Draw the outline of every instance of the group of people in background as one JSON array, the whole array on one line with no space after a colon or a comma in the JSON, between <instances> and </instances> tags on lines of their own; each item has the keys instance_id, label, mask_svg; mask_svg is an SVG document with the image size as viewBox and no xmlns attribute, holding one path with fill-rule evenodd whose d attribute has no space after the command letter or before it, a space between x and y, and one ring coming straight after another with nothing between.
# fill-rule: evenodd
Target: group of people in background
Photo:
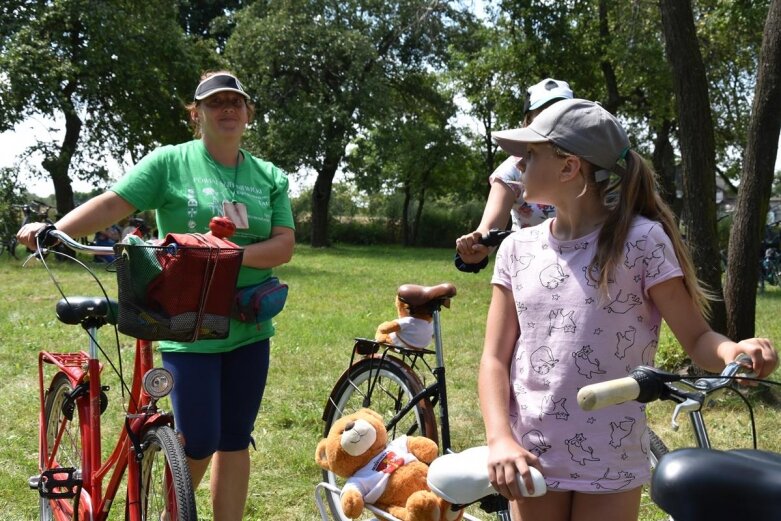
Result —
<instances>
[{"instance_id":1,"label":"group of people in background","mask_svg":"<svg viewBox=\"0 0 781 521\"><path fill-rule=\"evenodd\" d=\"M496 489L511 500L513 520L637 520L641 486L649 481L648 438L644 408L635 402L587 414L577 409L575 396L580 386L626 375L630 367L652 363L663 318L693 361L707 370L716 371L746 352L760 377L768 375L778 363L771 341L760 337L735 342L711 330L707 322L710 294L700 283L671 211L659 196L653 171L634 149L621 123L597 103L577 98L566 81L547 78L529 88L521 127L492 134L508 157L490 177L491 191L478 229L456 239L456 248L464 262L478 263L491 253L478 239L492 228L504 228L511 218L514 232L498 249L491 282L492 295L478 377L478 391L489 450L488 473ZM228 71L204 73L186 110L196 139L176 146L162 146L145 157L108 191L73 210L55 225L75 238L97 232L96 241L117 241L114 224L139 211L155 210L159 233L207 233L211 217L229 215L242 222L232 240L245 249L238 287L259 283L271 276L273 268L290 261L295 241L287 178L278 168L241 148L242 135L256 113L251 98L235 75ZM250 325L233 320L228 339L159 343L163 363L174 375L173 409L195 487L212 464L210 488L215 521L242 520L248 489L251 435L265 388L273 323ZM531 487L530 466L544 474L550 492L537 498L522 498L516 482L518 474ZM32 248L43 225L27 224L18 233L19 240ZM529 446L530 435L546 443Z\"/></svg>"}]
</instances>

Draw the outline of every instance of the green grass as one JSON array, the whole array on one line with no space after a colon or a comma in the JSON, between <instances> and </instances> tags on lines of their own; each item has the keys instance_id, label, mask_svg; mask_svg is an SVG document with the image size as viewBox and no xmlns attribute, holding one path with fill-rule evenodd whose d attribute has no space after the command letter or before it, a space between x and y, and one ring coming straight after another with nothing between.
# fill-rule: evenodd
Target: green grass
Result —
<instances>
[{"instance_id":1,"label":"green grass","mask_svg":"<svg viewBox=\"0 0 781 521\"><path fill-rule=\"evenodd\" d=\"M490 292L489 273L463 274L453 268L451 250L340 246L324 250L298 246L292 263L276 271L291 287L286 309L277 319L268 385L254 434L258 451L251 451L252 469L246 520L310 520L318 518L312 494L321 474L313 459L315 446L322 435L322 410L332 385L347 365L354 336L372 337L377 324L395 317L394 288L403 283L434 284L447 281L456 284L459 294L442 314L454 446L460 448L485 443L476 395L476 377ZM53 313L58 294L44 270L34 265L26 268L5 256L0 261L0 388L4 406L0 421L4 441L0 445L0 504L3 520L37 519L37 495L26 486L27 478L36 472L38 408L37 353L40 349L67 351L84 348L82 330L59 323ZM718 445L727 447L746 442L745 412L734 398L715 406L709 416L711 432ZM772 287L758 300L757 332L781 342L781 291ZM70 265L54 264L54 270L68 295L98 295L98 289L85 273ZM763 448L781 451L781 441L774 435L779 422L779 410L766 404L756 408ZM103 375L111 387L109 410L104 417L105 445L113 445L121 412L119 387L108 366ZM668 427L670 417L665 405L655 404L650 408L651 423L671 446L684 446L691 439L685 428L673 434ZM197 493L201 519L210 520L207 484L202 484ZM132 341L122 339L126 373L131 369ZM114 274L98 272L112 296L115 291ZM101 337L110 357L117 358L107 330ZM662 519L658 511L644 507L642 520ZM674 342L666 330L659 344L668 350L674 349ZM110 519L121 519L123 508L117 504Z\"/></svg>"}]
</instances>

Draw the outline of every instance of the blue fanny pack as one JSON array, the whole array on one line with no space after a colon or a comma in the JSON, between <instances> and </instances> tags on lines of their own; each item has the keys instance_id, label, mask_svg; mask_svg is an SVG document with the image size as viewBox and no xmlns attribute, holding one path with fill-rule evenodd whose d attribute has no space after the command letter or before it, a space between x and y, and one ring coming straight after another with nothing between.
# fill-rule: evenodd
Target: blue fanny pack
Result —
<instances>
[{"instance_id":1,"label":"blue fanny pack","mask_svg":"<svg viewBox=\"0 0 781 521\"><path fill-rule=\"evenodd\" d=\"M277 277L272 277L259 284L237 289L234 299L231 317L246 323L260 323L271 319L283 310L288 294L288 285L279 281Z\"/></svg>"}]
</instances>

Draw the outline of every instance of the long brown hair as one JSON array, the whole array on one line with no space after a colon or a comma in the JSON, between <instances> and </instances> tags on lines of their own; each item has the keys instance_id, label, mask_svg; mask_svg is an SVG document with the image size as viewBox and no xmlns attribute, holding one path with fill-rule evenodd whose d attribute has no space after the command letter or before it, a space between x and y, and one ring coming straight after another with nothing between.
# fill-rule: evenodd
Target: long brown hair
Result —
<instances>
[{"instance_id":1,"label":"long brown hair","mask_svg":"<svg viewBox=\"0 0 781 521\"><path fill-rule=\"evenodd\" d=\"M198 138L202 137L198 112L201 101L195 100L185 105L185 110L187 110L189 117L188 123L192 130L194 137ZM217 74L229 74L235 77L234 73L227 70L217 70L215 71L206 71L201 74L200 81L201 82L208 78ZM248 124L253 122L255 115L255 104L250 100L246 98L245 102L248 114Z\"/></svg>"},{"instance_id":2,"label":"long brown hair","mask_svg":"<svg viewBox=\"0 0 781 521\"><path fill-rule=\"evenodd\" d=\"M621 265L625 241L634 216L639 215L660 223L672 243L674 251L684 276L684 284L695 303L706 317L710 314L710 302L714 297L702 285L697 276L689 250L684 242L676 222L675 215L659 194L656 173L643 157L629 149L626 158L626 173L617 180L607 180L597 183L591 172L585 176L589 185L595 185L609 212L599 236L594 262L599 268L598 285L603 296L608 294L608 278Z\"/></svg>"}]
</instances>

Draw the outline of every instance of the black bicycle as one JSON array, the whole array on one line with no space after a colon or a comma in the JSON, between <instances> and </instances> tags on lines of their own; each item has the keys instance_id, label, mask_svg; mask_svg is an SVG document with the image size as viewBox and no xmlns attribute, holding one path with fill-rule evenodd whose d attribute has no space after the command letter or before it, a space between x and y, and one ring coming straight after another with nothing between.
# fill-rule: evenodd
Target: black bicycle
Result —
<instances>
[{"instance_id":1,"label":"black bicycle","mask_svg":"<svg viewBox=\"0 0 781 521\"><path fill-rule=\"evenodd\" d=\"M679 413L688 413L694 429L696 446L667 453L665 448L655 467L651 485L651 499L677 521L708 519L714 521L741 519L778 519L781 511L781 454L757 449L757 440L753 412L750 403L743 398L750 411L753 448L724 451L712 449L701 410L720 391L737 389L737 381L741 378L771 384L778 383L754 378L748 357L742 354L735 362L728 364L721 374L693 379L644 366L638 367L627 377L586 386L578 394L578 404L587 411L631 400L646 403L656 400L671 400L677 404L673 413L672 424L676 426Z\"/></svg>"}]
</instances>

